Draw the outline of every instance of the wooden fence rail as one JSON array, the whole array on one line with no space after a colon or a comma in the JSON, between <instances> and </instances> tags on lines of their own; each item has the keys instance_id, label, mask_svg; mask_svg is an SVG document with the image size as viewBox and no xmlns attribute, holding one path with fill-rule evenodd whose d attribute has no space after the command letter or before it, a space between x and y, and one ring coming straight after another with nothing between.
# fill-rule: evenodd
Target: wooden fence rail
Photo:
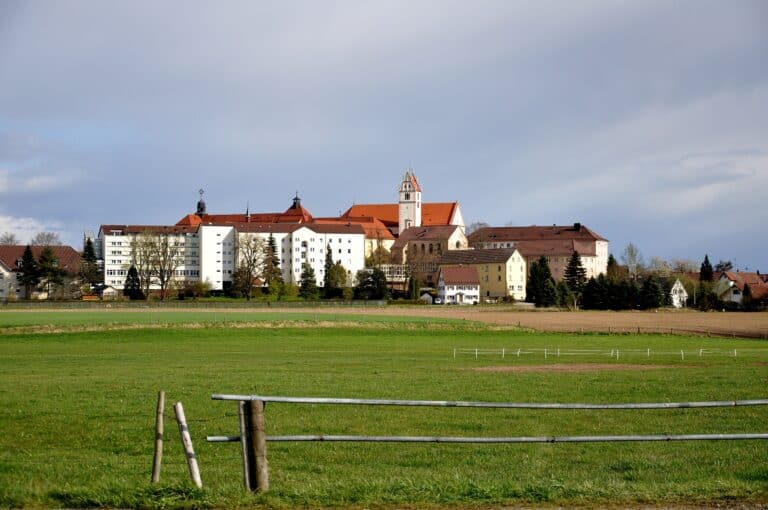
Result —
<instances>
[{"instance_id":1,"label":"wooden fence rail","mask_svg":"<svg viewBox=\"0 0 768 510\"><path fill-rule=\"evenodd\" d=\"M240 442L242 447L242 457L245 488L249 490L265 492L269 487L266 442L388 442L411 443L476 443L487 444L510 443L564 443L619 442L688 441L750 440L768 440L768 433L719 434L651 435L558 436L508 437L451 437L405 436L324 435L320 434L306 435L266 436L264 412L266 402L300 404L418 406L468 408L490 408L556 410L630 410L732 407L768 405L768 399L734 400L724 401L599 404L589 403L516 403L492 402L398 400L296 397L214 394L211 399L237 401L239 406L240 436L207 436L207 442Z\"/></svg>"}]
</instances>

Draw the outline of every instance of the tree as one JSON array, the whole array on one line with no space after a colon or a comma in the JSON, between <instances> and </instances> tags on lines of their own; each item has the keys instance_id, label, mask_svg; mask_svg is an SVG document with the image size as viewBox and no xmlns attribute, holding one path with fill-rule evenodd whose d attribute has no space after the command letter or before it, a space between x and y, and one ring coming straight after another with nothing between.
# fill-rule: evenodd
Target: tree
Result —
<instances>
[{"instance_id":1,"label":"tree","mask_svg":"<svg viewBox=\"0 0 768 510\"><path fill-rule=\"evenodd\" d=\"M324 297L331 298L334 293L335 295L336 289L331 287L331 283L329 277L334 264L331 250L330 245L326 244L326 249L324 267Z\"/></svg>"},{"instance_id":2,"label":"tree","mask_svg":"<svg viewBox=\"0 0 768 510\"><path fill-rule=\"evenodd\" d=\"M276 242L271 232L264 249L263 272L263 280L269 294L281 296L282 294L284 282L280 265L280 261L277 252Z\"/></svg>"},{"instance_id":3,"label":"tree","mask_svg":"<svg viewBox=\"0 0 768 510\"><path fill-rule=\"evenodd\" d=\"M183 255L179 243L172 241L168 235L163 235L159 236L155 236L152 255L150 260L150 264L152 272L158 280L160 288L160 299L164 300L169 287L172 282L176 271L183 262Z\"/></svg>"},{"instance_id":4,"label":"tree","mask_svg":"<svg viewBox=\"0 0 768 510\"><path fill-rule=\"evenodd\" d=\"M98 264L91 238L87 239L85 244L81 263L80 274L82 281L87 283L91 286L104 281L103 274Z\"/></svg>"},{"instance_id":5,"label":"tree","mask_svg":"<svg viewBox=\"0 0 768 510\"><path fill-rule=\"evenodd\" d=\"M357 280L358 284L355 288L355 297L358 299L386 299L389 295L389 290L386 281L386 275L381 269L375 268L373 269L366 269L358 271L357 276Z\"/></svg>"},{"instance_id":6,"label":"tree","mask_svg":"<svg viewBox=\"0 0 768 510\"><path fill-rule=\"evenodd\" d=\"M569 284L564 280L559 280L556 284L557 303L559 307L571 310L577 309L580 298L580 294L578 298L576 293L570 289Z\"/></svg>"},{"instance_id":7,"label":"tree","mask_svg":"<svg viewBox=\"0 0 768 510\"><path fill-rule=\"evenodd\" d=\"M142 291L140 279L136 267L132 265L131 266L128 271L124 285L123 294L131 300L141 300L146 298Z\"/></svg>"},{"instance_id":8,"label":"tree","mask_svg":"<svg viewBox=\"0 0 768 510\"><path fill-rule=\"evenodd\" d=\"M557 290L546 258L542 255L538 261L534 261L531 265L526 290L526 300L533 303L538 307L547 307L554 306L557 302Z\"/></svg>"},{"instance_id":9,"label":"tree","mask_svg":"<svg viewBox=\"0 0 768 510\"><path fill-rule=\"evenodd\" d=\"M389 250L388 250L379 242L369 256L364 259L365 267L379 267L384 264L388 263L391 255Z\"/></svg>"},{"instance_id":10,"label":"tree","mask_svg":"<svg viewBox=\"0 0 768 510\"><path fill-rule=\"evenodd\" d=\"M696 261L688 259L682 259L676 258L672 260L672 272L680 274L691 273L696 271Z\"/></svg>"},{"instance_id":11,"label":"tree","mask_svg":"<svg viewBox=\"0 0 768 510\"><path fill-rule=\"evenodd\" d=\"M61 240L58 233L42 231L43 232L39 232L31 239L30 244L34 246L57 246L62 244Z\"/></svg>"},{"instance_id":12,"label":"tree","mask_svg":"<svg viewBox=\"0 0 768 510\"><path fill-rule=\"evenodd\" d=\"M625 249L621 257L622 261L627 268L631 278L636 279L643 268L643 258L638 248L630 242Z\"/></svg>"},{"instance_id":13,"label":"tree","mask_svg":"<svg viewBox=\"0 0 768 510\"><path fill-rule=\"evenodd\" d=\"M650 274L643 282L640 292L640 307L643 309L650 309L662 307L666 301L664 287L658 278Z\"/></svg>"},{"instance_id":14,"label":"tree","mask_svg":"<svg viewBox=\"0 0 768 510\"><path fill-rule=\"evenodd\" d=\"M25 298L30 299L33 291L40 282L40 271L31 249L30 245L27 245L23 253L21 261L16 270L17 274L16 276L19 284L24 286L25 290Z\"/></svg>"},{"instance_id":15,"label":"tree","mask_svg":"<svg viewBox=\"0 0 768 510\"><path fill-rule=\"evenodd\" d=\"M671 274L672 270L671 264L662 258L655 256L650 259L647 270L657 276L667 277Z\"/></svg>"},{"instance_id":16,"label":"tree","mask_svg":"<svg viewBox=\"0 0 768 510\"><path fill-rule=\"evenodd\" d=\"M130 265L136 268L140 283L141 293L148 299L153 277L152 259L155 248L155 243L154 236L151 231L144 231L136 236L133 240L132 244L131 259Z\"/></svg>"},{"instance_id":17,"label":"tree","mask_svg":"<svg viewBox=\"0 0 768 510\"><path fill-rule=\"evenodd\" d=\"M337 298L343 296L343 291L346 286L347 280L347 271L341 263L340 261L337 261L326 274L325 285L325 298Z\"/></svg>"},{"instance_id":18,"label":"tree","mask_svg":"<svg viewBox=\"0 0 768 510\"><path fill-rule=\"evenodd\" d=\"M733 269L733 265L731 261L726 261L720 260L716 265L714 269L715 272L720 272L720 273L728 271L730 271Z\"/></svg>"},{"instance_id":19,"label":"tree","mask_svg":"<svg viewBox=\"0 0 768 510\"><path fill-rule=\"evenodd\" d=\"M700 267L700 281L705 282L711 282L713 279L713 268L708 258L708 254L705 254L705 257Z\"/></svg>"},{"instance_id":20,"label":"tree","mask_svg":"<svg viewBox=\"0 0 768 510\"><path fill-rule=\"evenodd\" d=\"M264 242L261 238L246 234L242 234L238 237L237 252L237 265L238 285L239 289L246 299L250 300L253 294L253 290L257 285L257 280L263 277L265 265L265 259L267 255Z\"/></svg>"},{"instance_id":21,"label":"tree","mask_svg":"<svg viewBox=\"0 0 768 510\"><path fill-rule=\"evenodd\" d=\"M412 300L416 300L420 298L419 293L422 283L419 279L413 276L408 276L408 297Z\"/></svg>"},{"instance_id":22,"label":"tree","mask_svg":"<svg viewBox=\"0 0 768 510\"><path fill-rule=\"evenodd\" d=\"M320 292L316 280L315 273L310 264L305 262L303 266L300 278L299 292L299 296L307 300L315 300L319 298Z\"/></svg>"},{"instance_id":23,"label":"tree","mask_svg":"<svg viewBox=\"0 0 768 510\"><path fill-rule=\"evenodd\" d=\"M243 266L239 266L233 271L232 278L232 284L231 288L233 292L233 297L246 297L249 301L252 295L254 284L253 277L249 270Z\"/></svg>"},{"instance_id":24,"label":"tree","mask_svg":"<svg viewBox=\"0 0 768 510\"><path fill-rule=\"evenodd\" d=\"M476 221L471 223L466 228L466 235L469 235L482 228L489 228L490 226L488 223L480 221Z\"/></svg>"},{"instance_id":25,"label":"tree","mask_svg":"<svg viewBox=\"0 0 768 510\"><path fill-rule=\"evenodd\" d=\"M19 241L17 237L14 233L10 232L4 232L0 237L0 245L18 245Z\"/></svg>"},{"instance_id":26,"label":"tree","mask_svg":"<svg viewBox=\"0 0 768 510\"><path fill-rule=\"evenodd\" d=\"M564 279L568 285L569 289L576 294L580 294L581 293L586 282L586 270L583 265L578 251L574 251L565 270Z\"/></svg>"},{"instance_id":27,"label":"tree","mask_svg":"<svg viewBox=\"0 0 768 510\"><path fill-rule=\"evenodd\" d=\"M50 246L44 246L38 259L38 268L41 282L45 287L48 299L52 298L52 289L63 283L64 272L59 266L59 261L53 250Z\"/></svg>"}]
</instances>

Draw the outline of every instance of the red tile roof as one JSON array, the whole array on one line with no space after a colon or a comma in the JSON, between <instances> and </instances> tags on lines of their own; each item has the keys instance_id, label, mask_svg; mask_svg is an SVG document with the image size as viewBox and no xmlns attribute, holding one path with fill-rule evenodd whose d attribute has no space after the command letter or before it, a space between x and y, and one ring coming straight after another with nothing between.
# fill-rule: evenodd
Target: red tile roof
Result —
<instances>
[{"instance_id":1,"label":"red tile roof","mask_svg":"<svg viewBox=\"0 0 768 510\"><path fill-rule=\"evenodd\" d=\"M81 263L81 256L75 249L70 246L51 246L55 255L58 259L60 268L64 269L68 274L73 275L79 274ZM0 245L0 261L7 269L12 271L18 269L17 261L21 259L26 248L26 245ZM39 259L44 246L30 246L35 259Z\"/></svg>"},{"instance_id":2,"label":"red tile roof","mask_svg":"<svg viewBox=\"0 0 768 510\"><path fill-rule=\"evenodd\" d=\"M443 252L439 265L458 264L472 264L495 263L506 263L514 253L516 249L472 249L468 250L452 250Z\"/></svg>"},{"instance_id":3,"label":"red tile roof","mask_svg":"<svg viewBox=\"0 0 768 510\"><path fill-rule=\"evenodd\" d=\"M743 292L745 284L749 285L752 291L761 286L766 285L765 283L759 274L752 272L743 272L725 271L720 278L726 278L734 283L734 285Z\"/></svg>"},{"instance_id":4,"label":"red tile roof","mask_svg":"<svg viewBox=\"0 0 768 510\"><path fill-rule=\"evenodd\" d=\"M533 241L575 239L594 241L608 241L604 238L580 223L568 226L536 226L488 227L480 228L469 236L470 243L482 242Z\"/></svg>"},{"instance_id":5,"label":"red tile roof","mask_svg":"<svg viewBox=\"0 0 768 510\"><path fill-rule=\"evenodd\" d=\"M514 247L518 249L520 253L527 257L536 256L571 256L577 250L580 256L596 256L596 248L593 243L580 241L571 239L564 239L560 240L519 241L514 243Z\"/></svg>"},{"instance_id":6,"label":"red tile roof","mask_svg":"<svg viewBox=\"0 0 768 510\"><path fill-rule=\"evenodd\" d=\"M441 241L446 240L460 227L453 225L442 225L440 226L432 226L412 227L404 230L399 236L393 245L393 250L404 247L409 242L414 240L435 241Z\"/></svg>"},{"instance_id":7,"label":"red tile roof","mask_svg":"<svg viewBox=\"0 0 768 510\"><path fill-rule=\"evenodd\" d=\"M355 217L371 217L376 218L389 227L397 227L399 224L399 204L355 204L342 214L342 218ZM445 203L423 203L421 208L422 210L422 226L427 226L450 225L456 210L458 206L458 202L449 202Z\"/></svg>"},{"instance_id":8,"label":"red tile roof","mask_svg":"<svg viewBox=\"0 0 768 510\"><path fill-rule=\"evenodd\" d=\"M317 224L348 224L348 223L360 225L364 231L367 239L393 240L395 238L385 224L376 218L370 217L351 217L342 218L315 218L314 223Z\"/></svg>"},{"instance_id":9,"label":"red tile roof","mask_svg":"<svg viewBox=\"0 0 768 510\"><path fill-rule=\"evenodd\" d=\"M449 266L445 267L441 267L440 271L442 278L444 284L461 284L480 285L480 280L476 268L469 266Z\"/></svg>"},{"instance_id":10,"label":"red tile roof","mask_svg":"<svg viewBox=\"0 0 768 510\"><path fill-rule=\"evenodd\" d=\"M177 234L196 233L198 229L197 226L179 225L166 226L160 225L101 225L100 229L104 234L108 234L120 232L122 234L139 234L145 232L149 232L155 234Z\"/></svg>"},{"instance_id":11,"label":"red tile roof","mask_svg":"<svg viewBox=\"0 0 768 510\"><path fill-rule=\"evenodd\" d=\"M176 225L198 226L203 223L222 224L247 223L247 222L258 223L308 223L314 220L309 211L301 205L301 202L297 195L290 207L282 213L253 213L248 215L244 214L205 214L201 217L196 214L189 214L183 217Z\"/></svg>"},{"instance_id":12,"label":"red tile roof","mask_svg":"<svg viewBox=\"0 0 768 510\"><path fill-rule=\"evenodd\" d=\"M404 178L409 180L415 192L420 192L422 191L414 173L410 170L408 170L405 175Z\"/></svg>"}]
</instances>

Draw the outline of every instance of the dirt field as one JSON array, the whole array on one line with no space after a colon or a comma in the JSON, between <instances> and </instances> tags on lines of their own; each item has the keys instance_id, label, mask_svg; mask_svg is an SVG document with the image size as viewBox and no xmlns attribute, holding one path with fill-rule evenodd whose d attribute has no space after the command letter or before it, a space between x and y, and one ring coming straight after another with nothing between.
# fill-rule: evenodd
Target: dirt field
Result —
<instances>
[{"instance_id":1,"label":"dirt field","mask_svg":"<svg viewBox=\"0 0 768 510\"><path fill-rule=\"evenodd\" d=\"M631 311L614 312L604 311L583 311L573 312L551 311L521 311L492 307L465 307L443 306L407 307L388 306L384 308L367 308L355 311L367 314L373 314L439 317L479 321L502 326L518 326L547 331L582 332L593 332L690 333L768 339L768 312L752 313L726 312L702 312L686 310L649 312Z\"/></svg>"}]
</instances>

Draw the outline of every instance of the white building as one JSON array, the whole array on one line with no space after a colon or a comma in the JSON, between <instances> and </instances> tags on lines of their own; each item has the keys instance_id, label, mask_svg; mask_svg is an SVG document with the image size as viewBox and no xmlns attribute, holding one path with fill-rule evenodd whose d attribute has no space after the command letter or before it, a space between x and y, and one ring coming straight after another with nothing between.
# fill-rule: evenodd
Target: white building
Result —
<instances>
[{"instance_id":1,"label":"white building","mask_svg":"<svg viewBox=\"0 0 768 510\"><path fill-rule=\"evenodd\" d=\"M101 225L96 242L104 256L104 284L123 290L128 270L135 261L136 240L143 234L158 237L167 237L171 245L177 249L179 261L173 277L176 282L208 282L214 291L224 291L231 283L238 261L238 245L246 237L257 237L267 244L270 234L275 240L284 282L299 284L303 263L308 263L314 270L318 285L324 285L325 251L330 248L334 262L340 261L347 270L351 281L357 271L364 268L365 254L365 233L362 227L354 224L274 223L239 223L231 224L210 222L194 226L180 225L170 226L118 225ZM150 288L160 288L156 281Z\"/></svg>"},{"instance_id":2,"label":"white building","mask_svg":"<svg viewBox=\"0 0 768 510\"><path fill-rule=\"evenodd\" d=\"M451 266L440 268L438 279L438 298L441 299L443 304L477 304L480 300L480 281L476 268L469 266Z\"/></svg>"}]
</instances>

